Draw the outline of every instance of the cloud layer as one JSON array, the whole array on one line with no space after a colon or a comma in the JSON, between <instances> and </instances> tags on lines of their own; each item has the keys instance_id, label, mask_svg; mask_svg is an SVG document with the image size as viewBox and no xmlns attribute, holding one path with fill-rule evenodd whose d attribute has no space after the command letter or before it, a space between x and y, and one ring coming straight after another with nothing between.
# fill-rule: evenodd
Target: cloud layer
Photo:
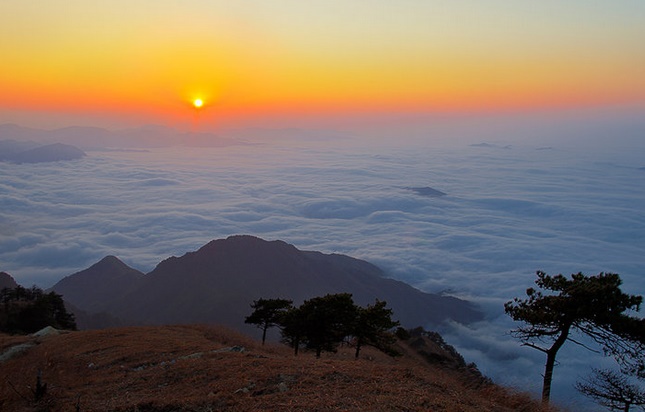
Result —
<instances>
[{"instance_id":1,"label":"cloud layer","mask_svg":"<svg viewBox=\"0 0 645 412\"><path fill-rule=\"evenodd\" d=\"M164 258L192 251L211 240L234 234L252 234L268 239L282 239L302 249L342 253L373 262L387 271L389 275L431 292L446 292L478 301L488 313L488 322L465 329L459 325L445 330L448 340L495 378L530 389L540 378L542 360L539 355L519 346L506 334L513 325L503 314L502 303L522 294L533 283L535 270L567 274L580 271L591 275L603 271L619 272L629 293L645 294L645 208L645 176L639 153L581 152L566 149L513 146L510 150L497 147L340 149L322 146L284 147L261 145L210 149L173 148L138 152L90 152L88 157L79 161L32 165L0 164L0 270L10 272L20 284L49 286L64 276L87 267L110 253L145 273ZM557 371L568 384L576 378L576 352ZM420 196L409 187L430 187L448 194L441 197Z\"/></svg>"}]
</instances>

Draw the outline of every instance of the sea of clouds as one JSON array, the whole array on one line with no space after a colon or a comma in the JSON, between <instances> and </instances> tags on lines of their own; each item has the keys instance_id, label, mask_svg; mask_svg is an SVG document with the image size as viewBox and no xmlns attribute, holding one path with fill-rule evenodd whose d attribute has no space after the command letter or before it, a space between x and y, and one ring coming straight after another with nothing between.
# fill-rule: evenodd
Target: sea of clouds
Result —
<instances>
[{"instance_id":1,"label":"sea of clouds","mask_svg":"<svg viewBox=\"0 0 645 412\"><path fill-rule=\"evenodd\" d=\"M545 147L527 143L453 146L425 144L377 146L335 141L319 143L271 143L214 148L160 148L143 151L89 152L89 156L79 161L22 165L0 163L0 269L13 275L20 284L47 287L111 254L145 273L166 257L193 251L211 240L235 234L252 234L269 240L281 239L302 249L345 254L377 264L391 276L429 292L446 293L475 301L486 312L486 321L474 326L450 325L441 330L447 341L497 381L538 392L544 359L538 351L522 347L507 334L514 324L503 312L503 303L522 294L534 282L536 269L555 274L617 272L623 278L625 292L645 295L645 169L645 151L641 146L629 151L610 145L594 150L574 145ZM571 346L561 353L555 376L554 398L566 403L575 380L588 372L590 353ZM447 193L441 197L424 196L411 189L429 187Z\"/></svg>"}]
</instances>

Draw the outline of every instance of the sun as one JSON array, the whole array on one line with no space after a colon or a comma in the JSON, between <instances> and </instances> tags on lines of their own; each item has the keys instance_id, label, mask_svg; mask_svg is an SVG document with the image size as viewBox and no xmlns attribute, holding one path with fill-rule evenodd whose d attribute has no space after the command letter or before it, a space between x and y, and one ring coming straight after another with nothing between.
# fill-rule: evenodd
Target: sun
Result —
<instances>
[{"instance_id":1,"label":"sun","mask_svg":"<svg viewBox=\"0 0 645 412\"><path fill-rule=\"evenodd\" d=\"M192 103L194 107L198 109L202 107L203 107L204 103L202 99L196 98L198 99L194 99Z\"/></svg>"}]
</instances>

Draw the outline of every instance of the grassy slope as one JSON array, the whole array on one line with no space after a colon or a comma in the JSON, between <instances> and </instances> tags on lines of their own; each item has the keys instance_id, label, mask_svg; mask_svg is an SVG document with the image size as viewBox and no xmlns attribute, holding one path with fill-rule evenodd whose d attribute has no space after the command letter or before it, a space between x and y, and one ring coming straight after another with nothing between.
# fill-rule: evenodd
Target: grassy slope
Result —
<instances>
[{"instance_id":1,"label":"grassy slope","mask_svg":"<svg viewBox=\"0 0 645 412\"><path fill-rule=\"evenodd\" d=\"M0 352L10 345L36 339L38 344L27 351L3 363L0 367L0 411L214 411L218 410L245 411L257 410L308 411L340 410L352 411L543 411L539 404L528 397L493 385L474 385L457 372L428 365L408 347L400 347L407 355L394 359L368 348L357 361L350 348L341 349L337 354L325 354L320 360L305 351L295 358L290 349L278 344L263 347L253 340L223 328L200 326L166 326L162 327L137 327L75 332L39 338L10 337L0 334ZM33 390L39 368L48 387L46 396L39 402L33 401ZM244 352L213 351L233 346L244 346Z\"/></svg>"}]
</instances>

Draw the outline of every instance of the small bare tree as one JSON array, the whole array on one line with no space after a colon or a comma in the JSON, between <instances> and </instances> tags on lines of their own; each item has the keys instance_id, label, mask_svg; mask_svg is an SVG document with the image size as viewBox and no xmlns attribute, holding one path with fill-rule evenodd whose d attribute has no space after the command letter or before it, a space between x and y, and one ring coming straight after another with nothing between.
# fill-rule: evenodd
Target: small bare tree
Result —
<instances>
[{"instance_id":1,"label":"small bare tree","mask_svg":"<svg viewBox=\"0 0 645 412\"><path fill-rule=\"evenodd\" d=\"M578 391L592 399L600 405L607 407L611 410L617 410L629 412L631 406L645 406L645 390L636 383L632 381L624 374L610 370L604 369L593 369L593 374L582 382L578 382L575 386Z\"/></svg>"}]
</instances>

